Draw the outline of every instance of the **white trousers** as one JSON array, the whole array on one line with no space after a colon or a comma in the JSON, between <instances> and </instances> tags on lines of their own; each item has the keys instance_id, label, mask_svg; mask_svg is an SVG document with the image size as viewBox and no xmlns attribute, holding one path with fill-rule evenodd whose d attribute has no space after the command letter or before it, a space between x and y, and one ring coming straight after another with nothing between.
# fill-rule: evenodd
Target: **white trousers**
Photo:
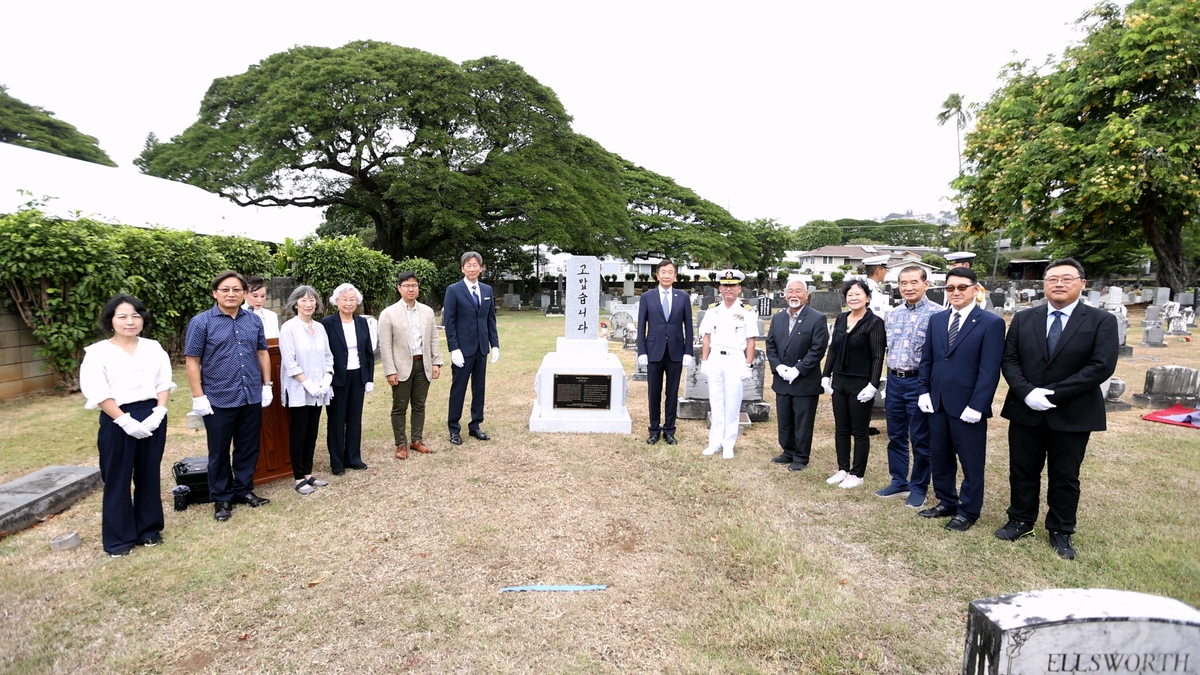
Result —
<instances>
[{"instance_id":1,"label":"white trousers","mask_svg":"<svg viewBox=\"0 0 1200 675\"><path fill-rule=\"evenodd\" d=\"M708 448L726 450L732 452L738 436L740 411L743 394L743 382L742 375L746 370L746 359L744 351L730 351L724 356L717 350L711 350L708 362L708 378L711 419Z\"/></svg>"}]
</instances>

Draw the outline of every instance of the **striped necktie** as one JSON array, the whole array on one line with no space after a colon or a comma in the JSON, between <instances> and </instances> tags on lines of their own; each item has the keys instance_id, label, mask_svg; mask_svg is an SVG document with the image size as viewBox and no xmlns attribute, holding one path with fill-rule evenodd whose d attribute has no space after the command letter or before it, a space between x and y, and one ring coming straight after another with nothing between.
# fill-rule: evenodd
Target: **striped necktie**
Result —
<instances>
[{"instance_id":1,"label":"striped necktie","mask_svg":"<svg viewBox=\"0 0 1200 675\"><path fill-rule=\"evenodd\" d=\"M948 346L952 347L959 331L960 325L960 313L954 310L952 322L949 327L948 340Z\"/></svg>"}]
</instances>

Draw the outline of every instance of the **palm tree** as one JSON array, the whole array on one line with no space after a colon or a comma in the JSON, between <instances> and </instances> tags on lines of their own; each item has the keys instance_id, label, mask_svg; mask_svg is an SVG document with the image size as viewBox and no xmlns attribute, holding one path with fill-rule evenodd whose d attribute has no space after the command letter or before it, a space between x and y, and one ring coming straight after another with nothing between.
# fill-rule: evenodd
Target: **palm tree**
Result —
<instances>
[{"instance_id":1,"label":"palm tree","mask_svg":"<svg viewBox=\"0 0 1200 675\"><path fill-rule=\"evenodd\" d=\"M971 114L964 104L962 96L956 93L951 93L943 104L943 109L936 117L939 127L952 119L956 121L956 134L958 154L959 173L962 174L961 139L961 134L971 118Z\"/></svg>"}]
</instances>

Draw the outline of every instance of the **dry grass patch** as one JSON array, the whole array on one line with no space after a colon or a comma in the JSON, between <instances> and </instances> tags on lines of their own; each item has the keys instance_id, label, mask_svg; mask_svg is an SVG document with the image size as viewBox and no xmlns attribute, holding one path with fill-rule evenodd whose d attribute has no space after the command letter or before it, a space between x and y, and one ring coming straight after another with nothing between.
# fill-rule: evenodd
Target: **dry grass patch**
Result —
<instances>
[{"instance_id":1,"label":"dry grass patch","mask_svg":"<svg viewBox=\"0 0 1200 675\"><path fill-rule=\"evenodd\" d=\"M645 445L645 383L631 383L632 436L527 433L536 369L561 332L562 320L522 313L500 315L502 359L490 368L486 429L496 440L449 446L444 423L449 378L432 384L425 438L436 454L393 460L387 387L367 396L365 458L371 470L329 478L323 442L317 448L317 471L334 484L302 499L283 480L261 487L273 503L257 510L238 506L230 523L215 523L207 507L167 513L166 545L114 561L103 556L99 543L99 494L46 523L0 543L0 670L16 673L432 672L939 673L955 671L961 659L966 603L975 598L1055 586L1120 588L1158 593L1200 605L1200 509L1200 433L1141 421L1139 411L1110 415L1110 431L1094 435L1084 472L1077 561L1060 561L1043 539L999 543L990 533L1004 523L1008 496L1005 421L991 420L985 508L979 524L966 534L949 533L895 501L871 494L887 482L884 436L875 436L865 486L845 491L823 483L835 468L828 399L822 401L811 468L797 475L768 462L777 451L774 419L744 434L734 461L699 456L708 432L701 422L680 421L677 446ZM76 414L82 400L44 397L0 406L0 424L24 424L51 456L94 465L94 413ZM1195 343L1176 343L1121 363L1118 373L1138 392L1149 365L1198 362ZM187 398L176 394L164 470L179 457L205 454L202 434L181 428ZM499 593L503 585L609 583L602 593ZM53 555L46 544L54 532L78 528L85 546ZM0 474L14 477L39 466L0 454ZM35 431L39 415L55 416L54 432ZM631 370L634 353L615 349Z\"/></svg>"}]
</instances>

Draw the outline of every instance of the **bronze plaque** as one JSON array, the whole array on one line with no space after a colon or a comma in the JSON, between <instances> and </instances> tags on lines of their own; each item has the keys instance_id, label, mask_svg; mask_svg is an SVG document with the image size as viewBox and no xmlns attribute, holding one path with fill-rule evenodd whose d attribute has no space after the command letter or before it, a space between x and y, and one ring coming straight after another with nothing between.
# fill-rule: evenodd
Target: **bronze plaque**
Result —
<instances>
[{"instance_id":1,"label":"bronze plaque","mask_svg":"<svg viewBox=\"0 0 1200 675\"><path fill-rule=\"evenodd\" d=\"M553 408L558 409L610 409L611 403L612 375L586 375L554 374Z\"/></svg>"}]
</instances>

